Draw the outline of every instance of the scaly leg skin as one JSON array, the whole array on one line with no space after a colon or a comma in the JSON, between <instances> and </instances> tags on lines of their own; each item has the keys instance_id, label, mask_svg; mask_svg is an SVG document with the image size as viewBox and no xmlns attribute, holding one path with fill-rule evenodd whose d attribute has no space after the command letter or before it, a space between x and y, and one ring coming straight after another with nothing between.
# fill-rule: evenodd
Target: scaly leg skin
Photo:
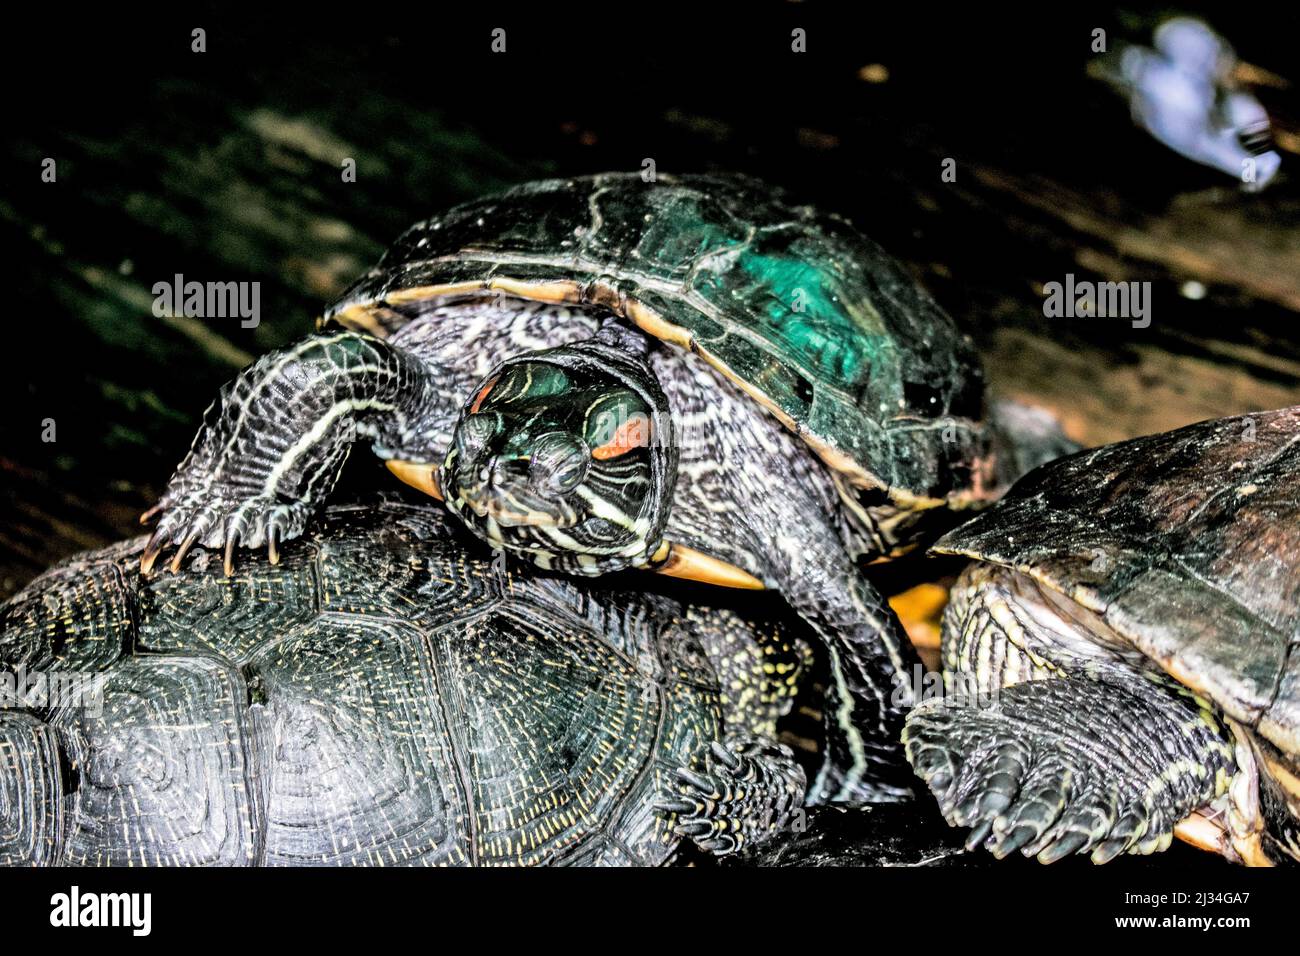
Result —
<instances>
[{"instance_id":1,"label":"scaly leg skin","mask_svg":"<svg viewBox=\"0 0 1300 956\"><path fill-rule=\"evenodd\" d=\"M789 749L773 740L746 735L729 736L725 742L714 742L688 767L680 768L676 774L678 791L655 804L658 811L677 815L674 830L679 836L691 838L700 849L718 856L728 855L748 846L765 842L789 827L794 811L803 806L806 789L806 777Z\"/></svg>"},{"instance_id":2,"label":"scaly leg skin","mask_svg":"<svg viewBox=\"0 0 1300 956\"><path fill-rule=\"evenodd\" d=\"M829 567L804 568L801 575L790 579L787 596L792 607L822 635L828 651L830 670L824 705L825 759L810 792L809 804L860 804L906 800L914 796L912 775L899 746L905 715L915 702L912 685L907 679L920 662L886 600L846 558L841 562L828 560Z\"/></svg>"},{"instance_id":3,"label":"scaly leg skin","mask_svg":"<svg viewBox=\"0 0 1300 956\"><path fill-rule=\"evenodd\" d=\"M693 606L686 608L687 616L699 638L722 690L723 725L732 733L747 733L754 736L776 738L778 719L788 714L813 662L811 648L799 638L789 636L780 628L741 617L731 610Z\"/></svg>"},{"instance_id":4,"label":"scaly leg skin","mask_svg":"<svg viewBox=\"0 0 1300 956\"><path fill-rule=\"evenodd\" d=\"M915 701L909 677L920 662L888 603L854 566L846 550L821 551L803 544L839 540L825 515L826 526L818 530L818 515L801 495L801 485L787 487L787 502L804 506L802 522L807 537L797 542L782 538L765 547L769 564L759 571L780 588L790 606L814 629L825 648L829 672L823 709L824 761L809 793L809 804L890 802L912 798L915 779L905 760L899 742L905 714ZM761 542L773 529L790 526L765 522L764 499L756 494L747 513L736 504L734 512L715 511L710 514L732 514L732 536ZM741 566L749 559L744 552L723 550L722 538L714 537L709 547Z\"/></svg>"},{"instance_id":5,"label":"scaly leg skin","mask_svg":"<svg viewBox=\"0 0 1300 956\"><path fill-rule=\"evenodd\" d=\"M905 715L914 702L914 691L908 679L920 662L886 599L861 575L844 549L821 551L803 544L838 540L836 530L800 496L804 487L794 483L784 489L785 504L804 505L802 523L807 537L798 541L780 538L766 547L768 566L751 565L780 588L790 606L815 630L826 650L829 675L823 707L824 761L809 792L809 804L858 804L904 800L913 797L915 779L904 758L899 742ZM767 524L763 497L756 493L747 512L736 503L733 511L713 510L710 515L730 514L732 538L760 542L783 526L779 517ZM742 551L725 550L725 540L715 535L706 546L744 568L751 558ZM680 536L693 545L702 538L691 538L682 530ZM825 523L819 531L819 516Z\"/></svg>"},{"instance_id":6,"label":"scaly leg skin","mask_svg":"<svg viewBox=\"0 0 1300 956\"><path fill-rule=\"evenodd\" d=\"M1094 863L1104 863L1125 852L1150 853L1167 848L1180 819L1224 793L1235 768L1230 735L1190 693L1150 680L1117 682L1072 676L1032 681L1005 688L990 706L947 700L926 702L909 716L904 741L910 761L933 791L949 824L971 828L967 848L983 844L1000 859L1016 849L1047 864L1072 853L1090 853Z\"/></svg>"},{"instance_id":7,"label":"scaly leg skin","mask_svg":"<svg viewBox=\"0 0 1300 956\"><path fill-rule=\"evenodd\" d=\"M187 458L178 467L160 501L143 518L160 517L159 524L141 563L147 572L164 546L179 545L174 568L192 544L226 548L226 570L231 572L234 547L267 545L274 561L278 544L300 534L315 508L326 498L354 439L370 438L379 457L441 462L462 403L488 368L508 356L547 345L561 345L591 336L598 324L587 314L552 305L492 297L441 304L385 341L354 332L320 333L262 358L225 387L208 412Z\"/></svg>"},{"instance_id":8,"label":"scaly leg skin","mask_svg":"<svg viewBox=\"0 0 1300 956\"><path fill-rule=\"evenodd\" d=\"M741 847L765 841L789 826L793 812L804 805L807 778L789 750L775 741L778 718L787 713L810 661L808 647L776 630L750 623L730 610L690 608L688 614L720 683L727 742L714 742L676 775L677 791L656 805L661 812L676 814L674 833L692 839L701 849L720 856L736 852Z\"/></svg>"},{"instance_id":9,"label":"scaly leg skin","mask_svg":"<svg viewBox=\"0 0 1300 956\"><path fill-rule=\"evenodd\" d=\"M443 431L436 424L454 414L454 406L440 393L426 364L387 342L354 332L315 335L263 357L226 386L209 409L189 453L173 475L159 503L141 518L160 517L142 556L141 567L147 573L165 546L178 546L170 567L175 571L192 544L225 549L225 571L231 574L234 548L267 546L273 564L278 558L277 545L301 534L310 516L329 494L354 439L370 437L381 457L430 455L427 436Z\"/></svg>"}]
</instances>

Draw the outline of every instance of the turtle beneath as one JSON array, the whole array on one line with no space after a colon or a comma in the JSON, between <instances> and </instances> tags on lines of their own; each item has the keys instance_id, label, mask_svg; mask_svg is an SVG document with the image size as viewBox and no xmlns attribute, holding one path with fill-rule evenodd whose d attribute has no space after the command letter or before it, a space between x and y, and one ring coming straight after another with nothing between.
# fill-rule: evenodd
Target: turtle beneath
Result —
<instances>
[{"instance_id":1,"label":"turtle beneath","mask_svg":"<svg viewBox=\"0 0 1300 956\"><path fill-rule=\"evenodd\" d=\"M1260 866L1300 856L1300 406L1203 423L1088 451L1046 465L1023 478L1000 503L939 540L936 551L976 558L954 587L942 630L944 697L920 704L908 717L904 738L908 758L935 794L949 823L971 828L967 846L984 845L1000 858L1017 850L1048 863L1078 851L1104 863L1120 854L1163 851L1175 834L1234 860Z\"/></svg>"},{"instance_id":2,"label":"turtle beneath","mask_svg":"<svg viewBox=\"0 0 1300 956\"><path fill-rule=\"evenodd\" d=\"M218 553L194 550L188 574L143 577L134 571L144 539L79 556L49 570L0 608L0 664L6 675L23 674L23 691L0 707L0 865L385 865L660 864L673 858L684 835L709 854L726 855L778 834L805 800L805 772L775 739L775 720L788 709L804 670L806 645L776 625L754 626L736 612L516 568L506 573L440 509L383 499L328 507L278 566L256 555L227 577Z\"/></svg>"},{"instance_id":3,"label":"turtle beneath","mask_svg":"<svg viewBox=\"0 0 1300 956\"><path fill-rule=\"evenodd\" d=\"M913 691L897 674L910 673L916 657L883 598L861 573L856 560L888 558L951 525L950 514L991 501L1027 465L1067 447L1050 427L993 428L985 418L983 380L973 349L947 316L885 253L838 218L784 205L770 187L741 177L606 175L529 183L418 223L325 314L322 332L260 359L223 390L155 509L160 522L141 559L146 572L169 544L175 570L192 544L223 550L229 571L236 546L266 546L274 562L281 543L300 534L328 493L354 440L364 439L401 479L439 498L486 543L544 568L591 576L632 567L738 587L775 587L814 628L829 651L825 762L812 789L817 802L891 799L909 793L913 781L896 743Z\"/></svg>"}]
</instances>

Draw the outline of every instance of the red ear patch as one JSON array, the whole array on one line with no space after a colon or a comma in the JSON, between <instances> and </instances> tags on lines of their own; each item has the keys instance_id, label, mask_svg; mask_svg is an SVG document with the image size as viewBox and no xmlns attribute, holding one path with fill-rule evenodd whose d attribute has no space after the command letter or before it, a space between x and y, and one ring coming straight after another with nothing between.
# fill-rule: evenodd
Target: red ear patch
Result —
<instances>
[{"instance_id":1,"label":"red ear patch","mask_svg":"<svg viewBox=\"0 0 1300 956\"><path fill-rule=\"evenodd\" d=\"M651 423L647 415L635 414L622 423L608 442L592 450L592 457L598 460L605 460L618 457L636 448L649 446L651 437Z\"/></svg>"},{"instance_id":2,"label":"red ear patch","mask_svg":"<svg viewBox=\"0 0 1300 956\"><path fill-rule=\"evenodd\" d=\"M488 395L499 380L500 376L494 376L481 387L474 400L470 408L470 414L477 414Z\"/></svg>"}]
</instances>

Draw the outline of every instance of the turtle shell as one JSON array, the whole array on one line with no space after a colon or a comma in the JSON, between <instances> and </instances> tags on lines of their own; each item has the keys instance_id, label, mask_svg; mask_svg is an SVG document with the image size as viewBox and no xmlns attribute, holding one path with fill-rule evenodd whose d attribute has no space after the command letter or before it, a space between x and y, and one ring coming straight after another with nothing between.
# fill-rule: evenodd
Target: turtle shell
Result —
<instances>
[{"instance_id":1,"label":"turtle shell","mask_svg":"<svg viewBox=\"0 0 1300 956\"><path fill-rule=\"evenodd\" d=\"M188 573L142 578L131 568L142 541L83 555L47 572L0 608L0 671L53 676L88 675L99 693L27 698L25 707L0 710L0 865L659 863L672 853L676 840L652 805L674 769L721 732L718 684L694 632L680 623L684 607L663 597L579 588L569 582L495 570L484 553L458 542L440 509L380 502L333 508L277 566L250 556L233 579L223 576L219 554L199 551L188 562Z\"/></svg>"},{"instance_id":2,"label":"turtle shell","mask_svg":"<svg viewBox=\"0 0 1300 956\"><path fill-rule=\"evenodd\" d=\"M375 269L360 279L322 319L384 337L427 311L431 303L487 291L535 300L606 308L662 340L697 353L799 435L854 489L885 490L894 502L913 508L966 504L992 496L995 482L987 432L982 423L983 378L974 350L945 313L886 253L840 218L785 204L771 187L740 176L664 176L647 183L638 175L608 175L528 183L418 223L397 240Z\"/></svg>"},{"instance_id":3,"label":"turtle shell","mask_svg":"<svg viewBox=\"0 0 1300 956\"><path fill-rule=\"evenodd\" d=\"M1001 501L939 540L934 549L1015 568L1100 616L1104 623L1182 683L1215 702L1222 711L1258 736L1266 767L1300 808L1300 405L1289 408L1205 422L1080 453L1044 465L1021 479Z\"/></svg>"}]
</instances>

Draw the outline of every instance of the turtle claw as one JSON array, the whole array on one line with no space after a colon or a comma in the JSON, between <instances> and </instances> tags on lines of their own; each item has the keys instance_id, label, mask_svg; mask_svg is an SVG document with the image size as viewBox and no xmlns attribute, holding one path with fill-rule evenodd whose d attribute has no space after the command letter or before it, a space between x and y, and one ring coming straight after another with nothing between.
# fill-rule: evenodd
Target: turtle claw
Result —
<instances>
[{"instance_id":1,"label":"turtle claw","mask_svg":"<svg viewBox=\"0 0 1300 956\"><path fill-rule=\"evenodd\" d=\"M675 775L679 782L703 794L709 794L709 799L717 799L720 795L709 780L702 775L685 768L681 768L676 771Z\"/></svg>"},{"instance_id":2,"label":"turtle claw","mask_svg":"<svg viewBox=\"0 0 1300 956\"><path fill-rule=\"evenodd\" d=\"M141 573L146 575L150 574L157 559L166 544L166 535L160 531L155 531L148 541L141 555L140 566Z\"/></svg>"},{"instance_id":3,"label":"turtle claw","mask_svg":"<svg viewBox=\"0 0 1300 956\"><path fill-rule=\"evenodd\" d=\"M238 545L239 540L241 536L238 529L232 528L227 531L225 545L223 555L223 572L226 577L232 577L234 572L234 562L233 558L234 550Z\"/></svg>"},{"instance_id":4,"label":"turtle claw","mask_svg":"<svg viewBox=\"0 0 1300 956\"><path fill-rule=\"evenodd\" d=\"M181 562L186 554L200 536L201 531L196 529L187 536L178 548L170 564L169 568L172 573L177 573L180 569Z\"/></svg>"},{"instance_id":5,"label":"turtle claw","mask_svg":"<svg viewBox=\"0 0 1300 956\"><path fill-rule=\"evenodd\" d=\"M712 832L713 828L709 822L701 820L694 820L690 822L679 824L674 828L674 832L680 836L693 838L702 837Z\"/></svg>"},{"instance_id":6,"label":"turtle claw","mask_svg":"<svg viewBox=\"0 0 1300 956\"><path fill-rule=\"evenodd\" d=\"M991 853L998 859L1003 859L1036 839L1041 835L1041 831L1030 825L1022 824L995 836L986 844ZM974 848L968 845L968 849Z\"/></svg>"},{"instance_id":7,"label":"turtle claw","mask_svg":"<svg viewBox=\"0 0 1300 956\"><path fill-rule=\"evenodd\" d=\"M1071 832L1040 851L1036 856L1040 863L1049 864L1081 850L1085 849L1089 839L1088 834L1079 832Z\"/></svg>"},{"instance_id":8,"label":"turtle claw","mask_svg":"<svg viewBox=\"0 0 1300 956\"><path fill-rule=\"evenodd\" d=\"M804 775L787 747L746 737L731 746L714 741L696 762L696 769L678 768L673 775L678 791L655 804L657 811L676 816L672 824L674 834L693 840L700 849L715 855L725 855L767 838L784 827L792 810L802 804L806 788Z\"/></svg>"},{"instance_id":9,"label":"turtle claw","mask_svg":"<svg viewBox=\"0 0 1300 956\"><path fill-rule=\"evenodd\" d=\"M160 502L149 508L139 516L139 525L146 526L153 522L161 513L164 509L164 505Z\"/></svg>"},{"instance_id":10,"label":"turtle claw","mask_svg":"<svg viewBox=\"0 0 1300 956\"><path fill-rule=\"evenodd\" d=\"M1121 838L1107 840L1096 847L1091 855L1092 861L1096 864L1103 864L1109 862L1126 851L1131 843L1128 839Z\"/></svg>"},{"instance_id":11,"label":"turtle claw","mask_svg":"<svg viewBox=\"0 0 1300 956\"><path fill-rule=\"evenodd\" d=\"M223 550L223 572L228 576L233 575L235 549L242 547L256 548L265 545L269 562L274 565L280 562L282 543L301 535L312 510L305 502L286 503L269 496L260 496L231 504L220 498L210 502L199 500L199 494L189 494L171 502L166 497L149 512L161 516L141 555L140 566L142 574L150 574L160 554L170 545L177 545L177 550L168 566L174 573L179 571L186 555L194 545Z\"/></svg>"},{"instance_id":12,"label":"turtle claw","mask_svg":"<svg viewBox=\"0 0 1300 956\"><path fill-rule=\"evenodd\" d=\"M695 811L697 805L693 802L682 799L668 799L659 801L654 804L654 808L661 813L670 814L680 814L691 813Z\"/></svg>"},{"instance_id":13,"label":"turtle claw","mask_svg":"<svg viewBox=\"0 0 1300 956\"><path fill-rule=\"evenodd\" d=\"M710 746L710 751L714 758L729 769L736 770L740 768L741 764L740 758L728 747L720 741L713 741Z\"/></svg>"}]
</instances>

